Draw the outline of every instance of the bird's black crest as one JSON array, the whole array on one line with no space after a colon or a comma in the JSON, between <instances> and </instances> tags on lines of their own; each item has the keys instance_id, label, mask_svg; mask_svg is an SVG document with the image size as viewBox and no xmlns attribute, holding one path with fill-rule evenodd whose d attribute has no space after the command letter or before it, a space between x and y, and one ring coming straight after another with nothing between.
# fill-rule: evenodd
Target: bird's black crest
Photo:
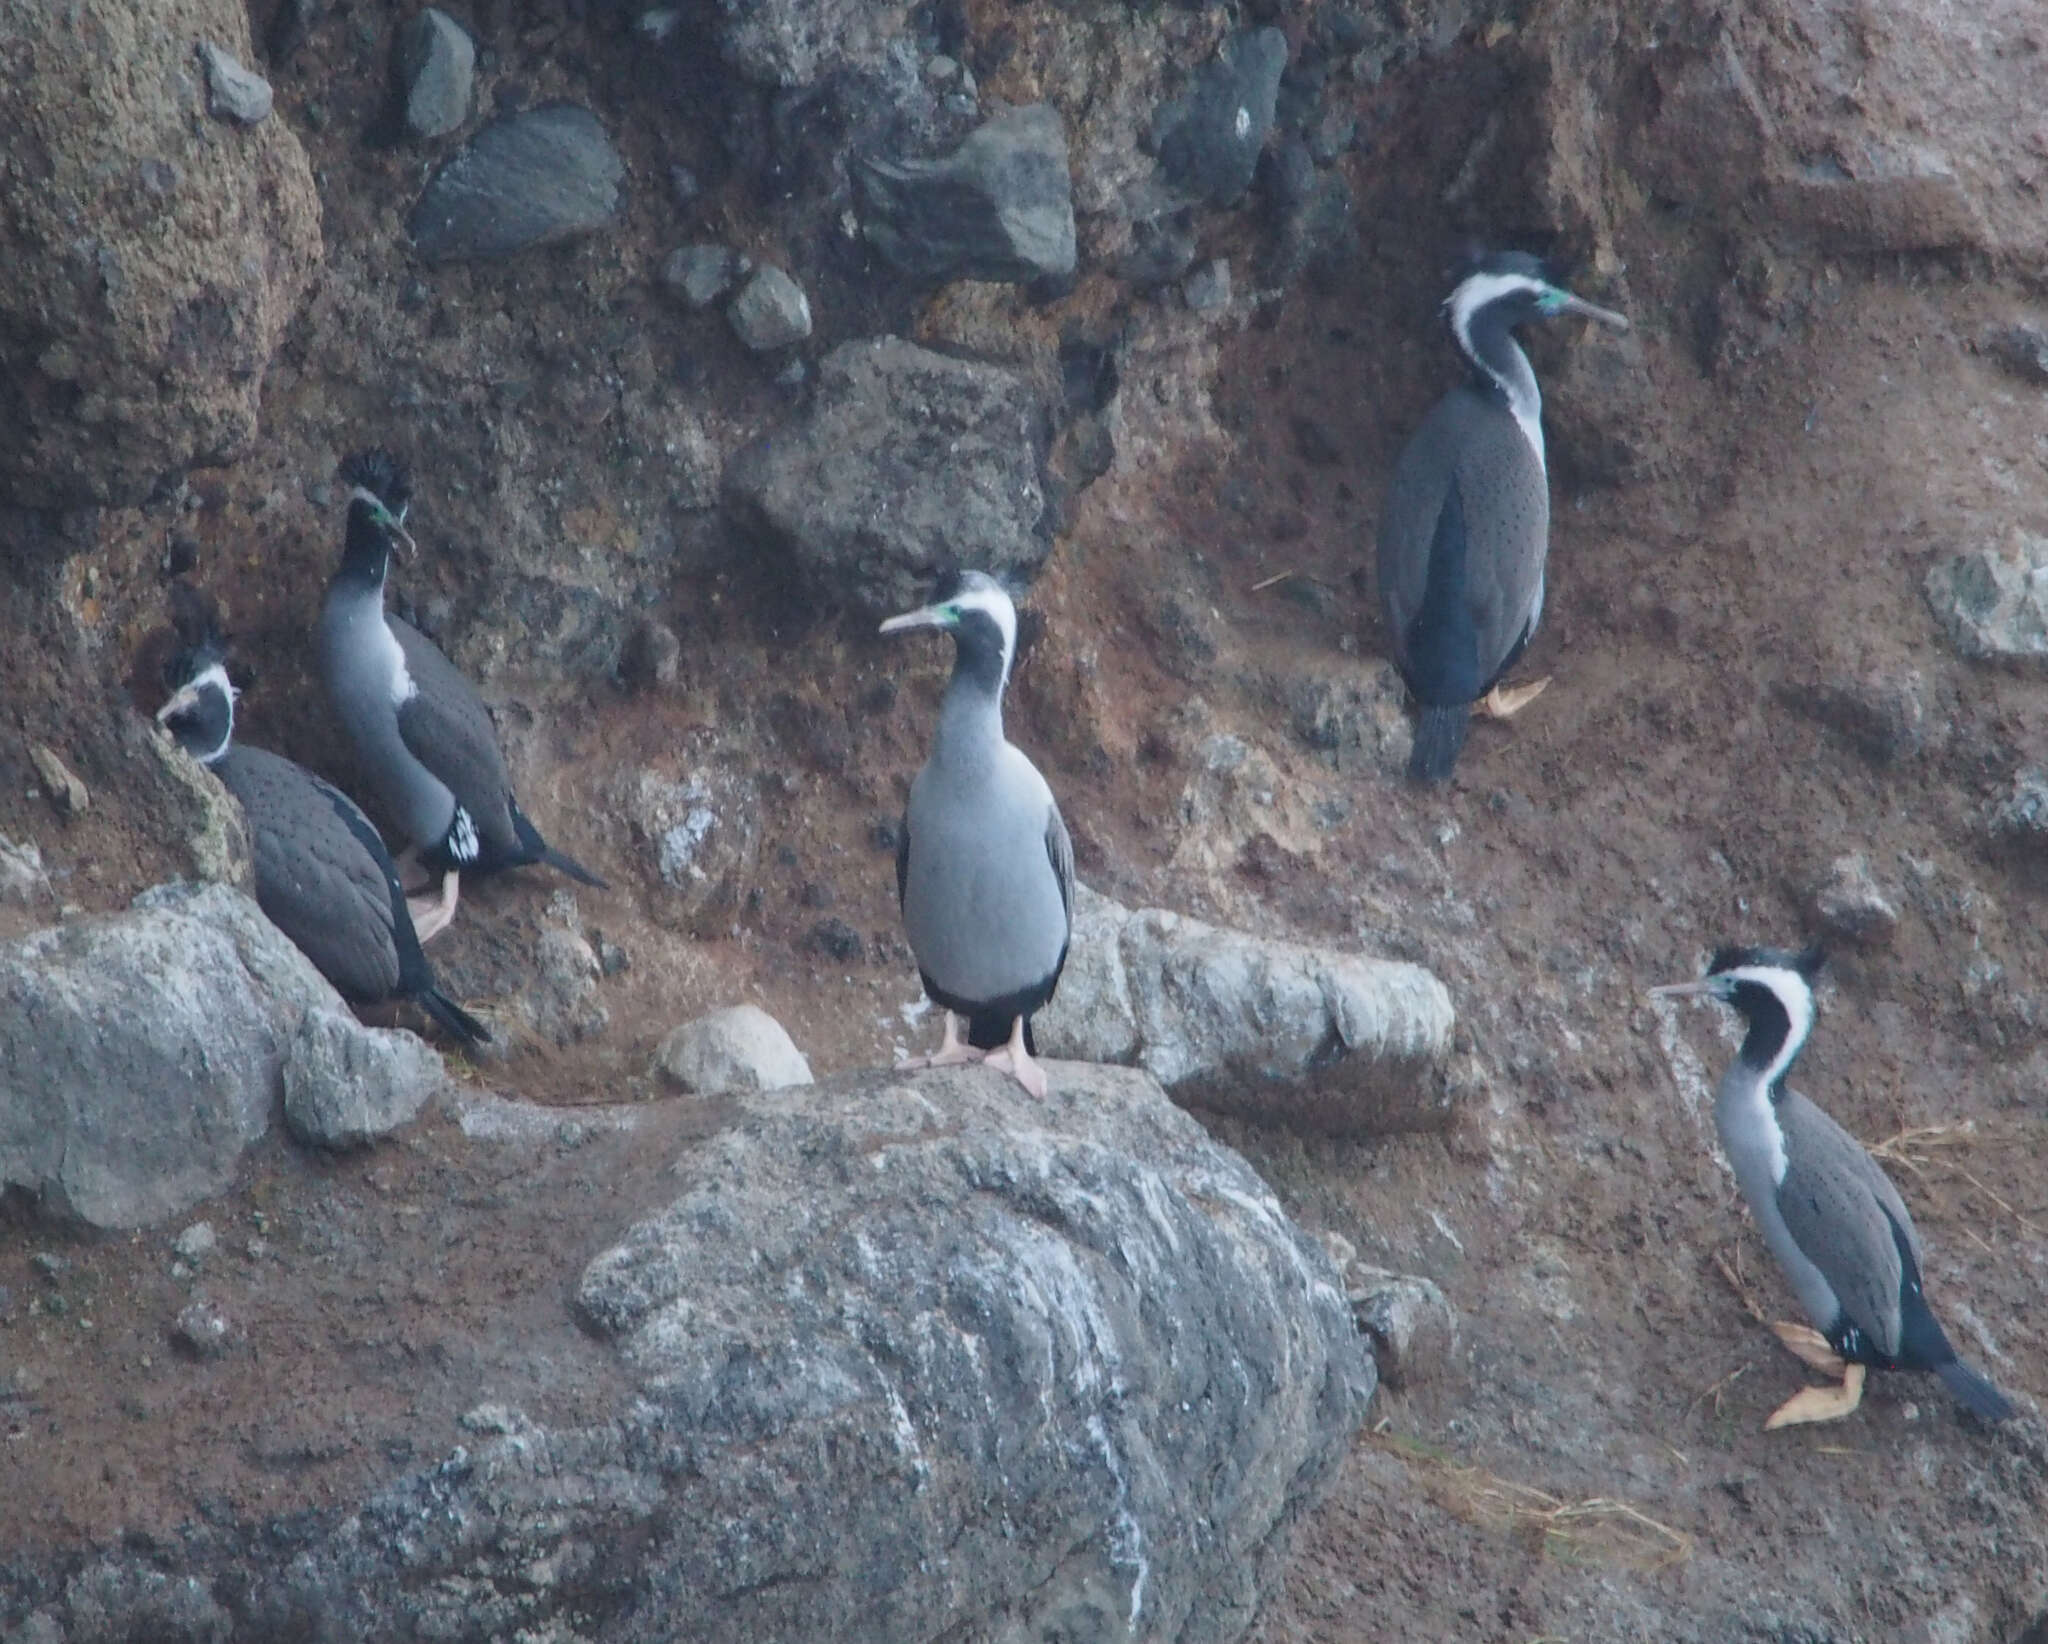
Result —
<instances>
[{"instance_id":1,"label":"bird's black crest","mask_svg":"<svg viewBox=\"0 0 2048 1644\"><path fill-rule=\"evenodd\" d=\"M340 464L340 477L352 486L359 486L377 496L392 514L402 515L410 501L410 482L406 471L393 455L379 446L353 454Z\"/></svg>"},{"instance_id":2,"label":"bird's black crest","mask_svg":"<svg viewBox=\"0 0 2048 1644\"><path fill-rule=\"evenodd\" d=\"M1825 951L1817 944L1798 951L1761 947L1729 945L1718 948L1710 960L1707 974L1714 975L1745 967L1763 967L1793 970L1810 984L1816 979L1825 962Z\"/></svg>"},{"instance_id":3,"label":"bird's black crest","mask_svg":"<svg viewBox=\"0 0 2048 1644\"><path fill-rule=\"evenodd\" d=\"M929 604L935 605L943 603L956 597L964 591L965 581L963 568L956 561L946 560L936 567Z\"/></svg>"}]
</instances>

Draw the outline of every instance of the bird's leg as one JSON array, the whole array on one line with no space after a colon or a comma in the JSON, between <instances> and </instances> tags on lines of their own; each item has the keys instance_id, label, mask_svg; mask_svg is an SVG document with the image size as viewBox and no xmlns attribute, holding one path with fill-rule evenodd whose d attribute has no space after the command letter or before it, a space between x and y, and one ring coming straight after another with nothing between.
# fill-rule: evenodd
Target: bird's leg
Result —
<instances>
[{"instance_id":1,"label":"bird's leg","mask_svg":"<svg viewBox=\"0 0 2048 1644\"><path fill-rule=\"evenodd\" d=\"M408 908L412 916L418 941L423 945L437 935L453 920L459 894L459 872L452 870L443 875L438 897L408 896Z\"/></svg>"},{"instance_id":2,"label":"bird's leg","mask_svg":"<svg viewBox=\"0 0 2048 1644\"><path fill-rule=\"evenodd\" d=\"M1842 1384L1832 1387L1809 1387L1796 1394L1771 1415L1763 1426L1766 1432L1792 1425L1827 1422L1841 1419L1853 1413L1860 1406L1866 1372L1862 1364L1850 1363L1845 1366Z\"/></svg>"},{"instance_id":3,"label":"bird's leg","mask_svg":"<svg viewBox=\"0 0 2048 1644\"><path fill-rule=\"evenodd\" d=\"M909 1057L898 1066L907 1069L947 1066L978 1062L984 1059L985 1052L961 1042L958 1033L958 1019L952 1011L942 1011L945 1024L941 1048L931 1055Z\"/></svg>"},{"instance_id":4,"label":"bird's leg","mask_svg":"<svg viewBox=\"0 0 2048 1644\"><path fill-rule=\"evenodd\" d=\"M394 859L394 867L402 885L409 897L424 890L432 881L432 872L419 859L419 854L417 845L408 844Z\"/></svg>"},{"instance_id":5,"label":"bird's leg","mask_svg":"<svg viewBox=\"0 0 2048 1644\"><path fill-rule=\"evenodd\" d=\"M1472 706L1476 714L1497 719L1507 719L1529 705L1551 684L1551 676L1546 676L1530 683L1511 687L1497 683Z\"/></svg>"},{"instance_id":6,"label":"bird's leg","mask_svg":"<svg viewBox=\"0 0 2048 1644\"><path fill-rule=\"evenodd\" d=\"M1826 1375L1839 1377L1845 1373L1845 1363L1820 1332L1805 1324L1780 1321L1769 1326L1783 1345L1802 1362Z\"/></svg>"},{"instance_id":7,"label":"bird's leg","mask_svg":"<svg viewBox=\"0 0 2048 1644\"><path fill-rule=\"evenodd\" d=\"M1042 1100L1046 1098L1048 1091L1046 1076L1041 1066L1030 1054L1025 1045L1026 1018L1020 1014L1014 1021L1010 1039L1004 1047L987 1055L983 1065L993 1069L1009 1072L1028 1093Z\"/></svg>"}]
</instances>

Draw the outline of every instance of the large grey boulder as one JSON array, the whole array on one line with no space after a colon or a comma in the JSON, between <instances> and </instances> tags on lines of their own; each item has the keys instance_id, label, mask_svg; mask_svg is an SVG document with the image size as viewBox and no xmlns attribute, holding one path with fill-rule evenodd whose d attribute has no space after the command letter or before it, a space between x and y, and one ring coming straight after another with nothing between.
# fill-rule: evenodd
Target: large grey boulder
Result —
<instances>
[{"instance_id":1,"label":"large grey boulder","mask_svg":"<svg viewBox=\"0 0 2048 1644\"><path fill-rule=\"evenodd\" d=\"M408 218L408 232L419 254L428 261L506 257L528 249L576 238L604 227L615 216L624 167L597 117L580 105L556 104L508 117L486 127L435 173Z\"/></svg>"},{"instance_id":2,"label":"large grey boulder","mask_svg":"<svg viewBox=\"0 0 2048 1644\"><path fill-rule=\"evenodd\" d=\"M88 917L38 931L0 953L0 1185L25 1189L48 1211L103 1228L135 1228L159 1223L228 1187L243 1151L267 1132L280 1095L283 1063L303 1013L318 1007L340 1008L339 997L296 947L241 892L218 885L159 887L125 913Z\"/></svg>"},{"instance_id":3,"label":"large grey boulder","mask_svg":"<svg viewBox=\"0 0 2048 1644\"><path fill-rule=\"evenodd\" d=\"M865 237L889 263L906 273L930 280L1026 281L1072 274L1076 266L1076 235L1066 141L1058 112L1041 103L1004 111L976 130L950 154L938 159L868 160L853 168L862 199L861 223Z\"/></svg>"},{"instance_id":4,"label":"large grey boulder","mask_svg":"<svg viewBox=\"0 0 2048 1644\"><path fill-rule=\"evenodd\" d=\"M1053 1002L1034 1019L1034 1034L1044 1054L1137 1065L1189 1104L1330 1133L1371 1134L1442 1126L1451 1116L1440 1066L1449 1053L1455 1017L1441 981L1421 966L1249 935L1155 908L1133 911L1080 885L1068 962Z\"/></svg>"},{"instance_id":5,"label":"large grey boulder","mask_svg":"<svg viewBox=\"0 0 2048 1644\"><path fill-rule=\"evenodd\" d=\"M961 1637L1235 1639L1277 1574L1287 1534L1359 1422L1373 1380L1334 1270L1240 1159L1213 1143L1143 1075L1056 1063L1044 1104L983 1069L849 1077L752 1104L750 1120L684 1161L681 1196L589 1265L577 1297L591 1326L617 1345L668 1460L668 1497L648 1590L677 1637L902 1641Z\"/></svg>"},{"instance_id":6,"label":"large grey boulder","mask_svg":"<svg viewBox=\"0 0 2048 1644\"><path fill-rule=\"evenodd\" d=\"M0 1623L15 1637L107 1644L128 1640L579 1640L586 1644L1156 1640L1219 1644L1242 1637L1278 1584L1290 1534L1346 1453L1375 1378L1335 1269L1250 1170L1135 1072L1053 1063L1043 1104L988 1069L850 1074L804 1090L747 1098L735 1124L687 1149L657 1104L562 1113L466 1096L458 1102L465 1142L407 1177L403 1157L388 1161L406 1216L345 1191L319 1200L316 1283L279 1285L270 1266L212 1263L189 1350L241 1351L243 1321L304 1304L314 1359L335 1352L323 1319L362 1319L343 1398L264 1410L256 1442L235 1426L218 1443L296 1458L286 1468L222 1469L203 1511L149 1539L41 1528L0 1562ZM485 1300L432 1335L434 1358L391 1350L388 1293L457 1245L504 1246ZM124 1466L189 1477L209 1439L186 1422L154 1419L124 1434ZM659 1191L613 1247L561 1208L611 1202L592 1185L623 1177ZM273 1375L293 1372L273 1329L262 1346ZM347 1456L347 1466L307 1475L306 1453Z\"/></svg>"},{"instance_id":7,"label":"large grey boulder","mask_svg":"<svg viewBox=\"0 0 2048 1644\"><path fill-rule=\"evenodd\" d=\"M792 423L763 435L734 456L723 476L726 502L743 524L787 551L817 594L880 617L920 604L937 569L948 562L1028 579L1041 566L1052 544L1042 469L1049 441L1049 414L1027 380L994 364L942 355L892 336L843 344L820 363L816 394Z\"/></svg>"},{"instance_id":8,"label":"large grey boulder","mask_svg":"<svg viewBox=\"0 0 2048 1644\"><path fill-rule=\"evenodd\" d=\"M318 205L307 160L286 120L244 126L209 116L209 71L197 50L203 41L225 61L255 62L242 0L161 0L148 6L9 6L0 22L0 133L13 166L0 242L8 277L0 286L0 501L34 509L141 504L164 479L198 462L226 462L255 434L264 372L321 255Z\"/></svg>"}]
</instances>

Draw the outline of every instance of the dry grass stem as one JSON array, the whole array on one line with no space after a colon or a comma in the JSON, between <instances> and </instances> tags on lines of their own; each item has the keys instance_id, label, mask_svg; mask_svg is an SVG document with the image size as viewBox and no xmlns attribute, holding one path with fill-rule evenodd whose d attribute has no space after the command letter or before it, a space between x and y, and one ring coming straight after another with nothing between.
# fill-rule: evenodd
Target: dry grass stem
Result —
<instances>
[{"instance_id":1,"label":"dry grass stem","mask_svg":"<svg viewBox=\"0 0 2048 1644\"><path fill-rule=\"evenodd\" d=\"M1549 1556L1570 1564L1609 1563L1647 1571L1691 1558L1693 1539L1625 1501L1607 1496L1568 1501L1542 1489L1506 1480L1480 1467L1459 1464L1415 1441L1392 1433L1374 1432L1367 1440L1402 1460L1420 1475L1431 1498L1453 1516L1487 1530L1534 1537Z\"/></svg>"}]
</instances>

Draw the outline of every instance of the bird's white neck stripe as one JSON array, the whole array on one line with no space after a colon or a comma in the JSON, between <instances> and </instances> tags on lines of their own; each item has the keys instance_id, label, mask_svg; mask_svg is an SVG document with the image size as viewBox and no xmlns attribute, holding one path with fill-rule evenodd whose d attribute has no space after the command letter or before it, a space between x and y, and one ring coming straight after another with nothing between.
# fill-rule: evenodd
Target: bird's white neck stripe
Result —
<instances>
[{"instance_id":1,"label":"bird's white neck stripe","mask_svg":"<svg viewBox=\"0 0 2048 1644\"><path fill-rule=\"evenodd\" d=\"M1541 391L1521 346L1505 327L1498 336L1506 357L1495 362L1479 353L1472 329L1476 316L1489 304L1517 293L1542 294L1548 287L1527 275L1493 273L1472 275L1460 283L1447 301L1450 326L1462 354L1500 388L1542 471L1547 475L1547 458L1541 423Z\"/></svg>"},{"instance_id":2,"label":"bird's white neck stripe","mask_svg":"<svg viewBox=\"0 0 2048 1644\"><path fill-rule=\"evenodd\" d=\"M1746 982L1766 987L1780 1003L1788 1018L1788 1031L1783 1045L1761 1076L1761 1088L1766 1091L1781 1079L1804 1045L1814 1022L1814 1005L1811 987L1798 973L1773 966L1742 966L1721 973L1721 978L1733 982Z\"/></svg>"},{"instance_id":3,"label":"bird's white neck stripe","mask_svg":"<svg viewBox=\"0 0 2048 1644\"><path fill-rule=\"evenodd\" d=\"M393 709L403 706L417 694L418 688L409 671L402 646L379 609L374 631L386 670L386 690Z\"/></svg>"}]
</instances>

